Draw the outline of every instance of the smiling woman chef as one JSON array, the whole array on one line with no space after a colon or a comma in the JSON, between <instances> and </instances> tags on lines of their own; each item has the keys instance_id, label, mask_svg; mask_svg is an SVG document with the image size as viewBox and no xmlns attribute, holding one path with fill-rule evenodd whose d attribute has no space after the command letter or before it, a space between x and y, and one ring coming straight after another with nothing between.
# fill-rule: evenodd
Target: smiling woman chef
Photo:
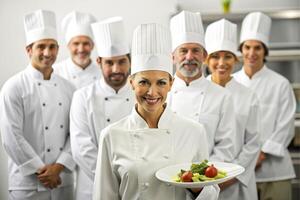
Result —
<instances>
[{"instance_id":1,"label":"smiling woman chef","mask_svg":"<svg viewBox=\"0 0 300 200\"><path fill-rule=\"evenodd\" d=\"M170 55L170 38L168 30L158 24L144 24L137 27L134 33L132 48L132 68L130 82L136 96L137 103L133 109L131 115L107 127L101 134L99 145L99 150L94 189L94 200L106 199L115 200L156 199L171 200L194 199L217 199L219 190L217 185L204 187L201 192L193 194L189 191L181 188L177 188L158 181L155 177L155 172L159 169L166 166L179 163L197 161L208 158L208 147L205 130L200 124L174 114L168 107L165 101L172 84L172 63Z\"/></svg>"}]
</instances>

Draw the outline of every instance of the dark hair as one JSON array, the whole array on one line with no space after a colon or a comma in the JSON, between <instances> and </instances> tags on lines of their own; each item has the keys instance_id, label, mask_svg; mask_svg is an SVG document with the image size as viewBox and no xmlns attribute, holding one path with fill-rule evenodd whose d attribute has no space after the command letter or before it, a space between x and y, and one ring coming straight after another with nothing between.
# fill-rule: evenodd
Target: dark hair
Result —
<instances>
[{"instance_id":1,"label":"dark hair","mask_svg":"<svg viewBox=\"0 0 300 200\"><path fill-rule=\"evenodd\" d=\"M269 54L269 50L263 42L260 42L262 45L264 49L264 55L263 62L266 63L267 62L266 58ZM238 49L242 54L242 48L245 42L246 41L242 42L239 46L239 49Z\"/></svg>"},{"instance_id":2,"label":"dark hair","mask_svg":"<svg viewBox=\"0 0 300 200\"><path fill-rule=\"evenodd\" d=\"M131 62L131 56L129 52L128 54L125 55L128 57L130 64Z\"/></svg>"},{"instance_id":3,"label":"dark hair","mask_svg":"<svg viewBox=\"0 0 300 200\"><path fill-rule=\"evenodd\" d=\"M128 59L131 64L131 58L130 53L129 53L125 55ZM100 57L101 61L103 57L98 56L99 59Z\"/></svg>"},{"instance_id":4,"label":"dark hair","mask_svg":"<svg viewBox=\"0 0 300 200\"><path fill-rule=\"evenodd\" d=\"M34 43L32 43L28 45L27 44L26 49L28 48L32 48L32 47Z\"/></svg>"}]
</instances>

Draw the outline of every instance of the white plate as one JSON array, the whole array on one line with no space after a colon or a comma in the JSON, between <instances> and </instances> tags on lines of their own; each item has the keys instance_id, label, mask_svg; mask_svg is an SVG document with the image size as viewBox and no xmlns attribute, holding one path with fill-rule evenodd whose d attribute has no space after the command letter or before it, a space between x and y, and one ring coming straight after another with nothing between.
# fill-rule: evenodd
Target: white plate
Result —
<instances>
[{"instance_id":1,"label":"white plate","mask_svg":"<svg viewBox=\"0 0 300 200\"><path fill-rule=\"evenodd\" d=\"M169 166L161 169L157 171L155 175L160 181L176 186L186 188L199 188L210 185L214 184L218 184L226 181L235 177L244 172L245 169L241 166L236 164L221 162L209 162L208 165L214 164L215 167L219 170L221 170L227 172L227 176L223 178L215 180L210 181L198 182L177 182L173 180L173 177L177 175L180 171L181 169L186 170L190 170L190 167L192 163L178 164Z\"/></svg>"}]
</instances>

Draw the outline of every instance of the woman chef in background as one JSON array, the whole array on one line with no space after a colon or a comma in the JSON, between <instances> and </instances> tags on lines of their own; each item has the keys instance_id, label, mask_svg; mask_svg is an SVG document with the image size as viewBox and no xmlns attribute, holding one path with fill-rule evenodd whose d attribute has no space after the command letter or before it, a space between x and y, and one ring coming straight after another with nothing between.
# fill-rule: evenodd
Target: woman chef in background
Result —
<instances>
[{"instance_id":1,"label":"woman chef in background","mask_svg":"<svg viewBox=\"0 0 300 200\"><path fill-rule=\"evenodd\" d=\"M164 200L201 199L218 199L219 187L216 185L204 187L200 193L193 192L180 188L176 188L161 182L155 178L155 172L159 169L169 165L186 162L199 161L208 158L208 145L205 131L202 125L179 116L173 113L167 106L165 101L172 84L172 63L170 55L171 51L170 47L170 38L168 30L158 24L142 24L136 28L133 39L132 48L132 67L130 81L133 90L134 90L137 102L130 115L104 129L100 135L99 149L94 188L94 200L108 199L113 200L159 199Z\"/></svg>"},{"instance_id":2,"label":"woman chef in background","mask_svg":"<svg viewBox=\"0 0 300 200\"><path fill-rule=\"evenodd\" d=\"M206 30L205 39L208 55L207 62L211 75L206 78L217 84L224 87L230 92L233 98L237 125L236 143L235 147L236 151L236 156L233 162L242 166L245 168L245 172L233 179L221 184L220 185L221 190L219 199L244 200L253 200L257 199L257 195L254 170L260 146L259 139L259 127L258 100L255 94L249 89L235 81L231 74L237 61L236 53L237 47L237 29L236 25L224 19L223 19L209 25Z\"/></svg>"}]
</instances>

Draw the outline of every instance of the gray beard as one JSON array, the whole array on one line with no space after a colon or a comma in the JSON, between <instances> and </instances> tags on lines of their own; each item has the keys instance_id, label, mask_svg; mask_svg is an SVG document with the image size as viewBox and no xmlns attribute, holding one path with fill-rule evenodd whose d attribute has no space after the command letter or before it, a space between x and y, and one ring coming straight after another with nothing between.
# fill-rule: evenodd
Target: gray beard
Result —
<instances>
[{"instance_id":1,"label":"gray beard","mask_svg":"<svg viewBox=\"0 0 300 200\"><path fill-rule=\"evenodd\" d=\"M189 71L184 68L184 64L185 64L189 63L185 61L184 62L177 64L177 67L180 73L185 77L191 78L197 75L201 71L202 63L193 61L190 61L194 64L198 64L196 65L199 66L192 71Z\"/></svg>"}]
</instances>

